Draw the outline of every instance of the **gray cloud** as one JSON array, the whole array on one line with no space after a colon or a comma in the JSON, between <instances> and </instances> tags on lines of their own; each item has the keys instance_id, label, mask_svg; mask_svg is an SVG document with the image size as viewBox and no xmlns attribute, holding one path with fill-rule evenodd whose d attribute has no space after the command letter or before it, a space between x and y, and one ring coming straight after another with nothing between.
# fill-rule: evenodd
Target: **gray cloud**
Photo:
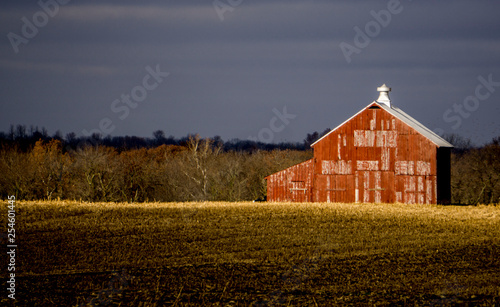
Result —
<instances>
[{"instance_id":1,"label":"gray cloud","mask_svg":"<svg viewBox=\"0 0 500 307\"><path fill-rule=\"evenodd\" d=\"M302 140L307 133L338 125L377 97L376 87L384 83L392 86L394 103L430 127L474 137L479 134L479 142L484 142L499 134L495 117L500 95L495 93L455 131L443 118L443 112L473 92L479 75L493 74L499 80L500 22L496 15L500 8L500 3L492 1L401 1L402 12L392 16L389 24L358 54L352 54L352 62L348 64L339 46L343 42L354 45L355 27L364 28L373 18L370 12L386 9L389 1L246 1L225 14L222 23L210 1L150 1L138 3L134 1L73 1L60 9L28 44L19 46L19 53L14 53L7 37L9 32L21 34L22 16L30 18L40 9L35 2L22 1L3 5L0 15L1 36L0 51L1 130L7 130L10 124L33 124L46 127L51 131L76 132L97 127L100 119L110 117L117 126L112 135L131 134L144 136L159 128L178 137L196 131L205 136L220 135L224 138L245 138L255 134L269 123L273 109L285 106L297 116L275 140ZM172 74L122 121L110 108L111 102L141 82L147 65L158 65Z\"/></svg>"}]
</instances>

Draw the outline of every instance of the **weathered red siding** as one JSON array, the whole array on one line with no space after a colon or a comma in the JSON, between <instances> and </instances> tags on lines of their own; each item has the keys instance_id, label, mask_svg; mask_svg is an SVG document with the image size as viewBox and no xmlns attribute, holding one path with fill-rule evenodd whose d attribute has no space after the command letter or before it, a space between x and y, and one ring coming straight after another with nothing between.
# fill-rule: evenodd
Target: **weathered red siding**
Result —
<instances>
[{"instance_id":1,"label":"weathered red siding","mask_svg":"<svg viewBox=\"0 0 500 307\"><path fill-rule=\"evenodd\" d=\"M267 190L267 199L270 201L274 201L278 202L282 201L301 202L308 202L312 201L313 172L312 168L313 164L313 159L311 159L266 177L268 189Z\"/></svg>"},{"instance_id":2,"label":"weathered red siding","mask_svg":"<svg viewBox=\"0 0 500 307\"><path fill-rule=\"evenodd\" d=\"M268 181L268 201L278 201L355 202L374 202L437 203L437 146L410 126L376 105L372 104L326 136L314 145L314 158L267 177Z\"/></svg>"}]
</instances>

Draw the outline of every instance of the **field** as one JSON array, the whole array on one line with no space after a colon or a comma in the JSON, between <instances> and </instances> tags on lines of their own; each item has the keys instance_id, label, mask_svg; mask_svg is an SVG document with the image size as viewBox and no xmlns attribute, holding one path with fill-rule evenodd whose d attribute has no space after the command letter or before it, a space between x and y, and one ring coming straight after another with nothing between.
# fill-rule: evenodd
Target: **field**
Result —
<instances>
[{"instance_id":1,"label":"field","mask_svg":"<svg viewBox=\"0 0 500 307\"><path fill-rule=\"evenodd\" d=\"M17 276L16 306L74 306L97 305L120 306L294 306L356 305L442 306L489 306L500 303L500 206L479 206L475 207L391 204L245 203L89 203L56 201L52 202L16 202ZM1 305L13 304L4 291L0 301ZM6 277L6 265L2 265L2 278ZM2 206L2 216L7 216L6 207ZM3 244L2 254L7 255Z\"/></svg>"}]
</instances>

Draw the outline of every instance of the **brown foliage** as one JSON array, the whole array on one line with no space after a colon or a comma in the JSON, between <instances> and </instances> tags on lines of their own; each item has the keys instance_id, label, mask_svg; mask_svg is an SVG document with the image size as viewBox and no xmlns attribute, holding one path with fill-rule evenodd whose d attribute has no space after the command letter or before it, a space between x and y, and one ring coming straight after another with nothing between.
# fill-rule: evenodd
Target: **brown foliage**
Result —
<instances>
[{"instance_id":1,"label":"brown foliage","mask_svg":"<svg viewBox=\"0 0 500 307\"><path fill-rule=\"evenodd\" d=\"M94 147L90 146L77 150L73 155L71 178L72 193L68 197L74 199L82 199L92 201L116 201L120 199L120 188L123 178L120 174L120 165L117 152L113 149L104 147Z\"/></svg>"},{"instance_id":2,"label":"brown foliage","mask_svg":"<svg viewBox=\"0 0 500 307\"><path fill-rule=\"evenodd\" d=\"M0 160L0 170L3 175L1 181L3 190L1 191L2 195L14 195L18 198L29 199L47 199L62 198L68 179L69 168L71 163L67 154L63 154L60 141L56 140L52 140L47 142L37 141L35 145L30 152L24 153L15 148L6 149L2 150Z\"/></svg>"},{"instance_id":3,"label":"brown foliage","mask_svg":"<svg viewBox=\"0 0 500 307\"><path fill-rule=\"evenodd\" d=\"M493 143L482 148L469 150L464 153L458 154L452 154L451 182L452 190L452 202L457 203L477 205L475 204L483 204L500 203L500 145Z\"/></svg>"},{"instance_id":4,"label":"brown foliage","mask_svg":"<svg viewBox=\"0 0 500 307\"><path fill-rule=\"evenodd\" d=\"M113 148L101 146L90 146L63 154L60 142L56 140L47 142L38 141L32 149L25 153L14 148L2 149L0 160L0 171L3 175L0 179L1 187L0 196L15 195L20 199L69 199L91 201L120 201L133 202L156 201L204 201L208 200L233 201L263 199L266 194L266 185L264 177L276 171L308 159L312 153L291 150L266 152L260 151L251 153L225 152L213 141L195 136L190 138L185 146L165 145L149 149L144 148L118 152Z\"/></svg>"},{"instance_id":5,"label":"brown foliage","mask_svg":"<svg viewBox=\"0 0 500 307\"><path fill-rule=\"evenodd\" d=\"M16 196L16 199L32 199L29 194L30 194L31 184L34 177L33 174L30 162L27 154L22 152L17 148L11 148L7 149L2 149L0 156L0 171L2 175L0 178L0 185L3 198L8 195L12 195Z\"/></svg>"},{"instance_id":6,"label":"brown foliage","mask_svg":"<svg viewBox=\"0 0 500 307\"><path fill-rule=\"evenodd\" d=\"M32 172L33 186L30 188L34 189L35 197L51 200L55 197L62 197L64 186L67 181L68 172L70 165L70 160L67 154L63 154L62 151L61 142L57 140L52 140L48 142L38 141L30 153L28 157Z\"/></svg>"}]
</instances>

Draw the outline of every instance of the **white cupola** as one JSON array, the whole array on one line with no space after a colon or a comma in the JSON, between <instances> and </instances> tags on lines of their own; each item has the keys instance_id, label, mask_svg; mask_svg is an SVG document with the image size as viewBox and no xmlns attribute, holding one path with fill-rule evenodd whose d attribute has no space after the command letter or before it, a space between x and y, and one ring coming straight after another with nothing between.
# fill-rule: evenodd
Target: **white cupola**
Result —
<instances>
[{"instance_id":1,"label":"white cupola","mask_svg":"<svg viewBox=\"0 0 500 307\"><path fill-rule=\"evenodd\" d=\"M380 92L380 96L379 97L376 101L377 103L381 103L391 107L391 101L389 97L389 92L392 90L385 84L381 85L383 86L377 88L377 91Z\"/></svg>"}]
</instances>

